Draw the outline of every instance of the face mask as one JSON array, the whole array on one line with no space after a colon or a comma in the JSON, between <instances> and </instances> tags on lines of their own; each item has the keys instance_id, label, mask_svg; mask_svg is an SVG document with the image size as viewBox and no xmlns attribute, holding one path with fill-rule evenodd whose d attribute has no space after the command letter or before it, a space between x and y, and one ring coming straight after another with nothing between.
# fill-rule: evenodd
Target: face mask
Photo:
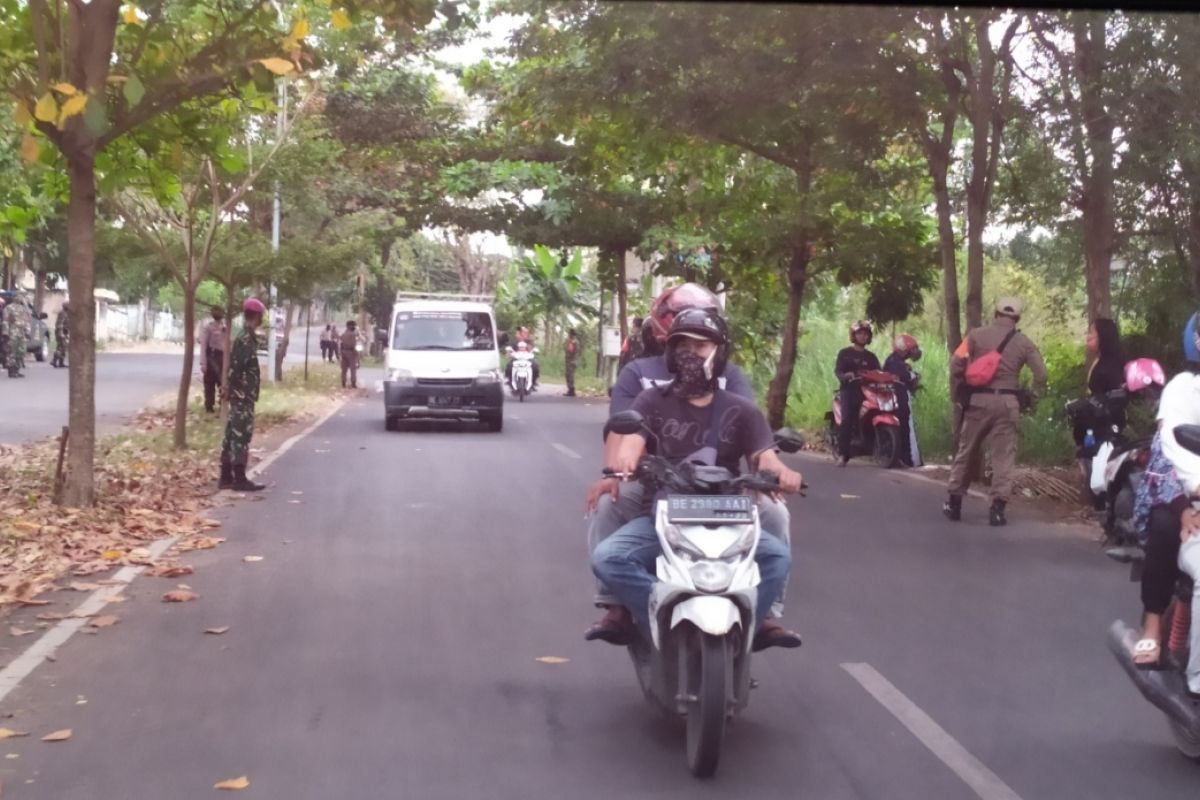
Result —
<instances>
[{"instance_id":1,"label":"face mask","mask_svg":"<svg viewBox=\"0 0 1200 800\"><path fill-rule=\"evenodd\" d=\"M681 397L686 398L694 398L703 396L712 390L712 363L716 352L707 359L695 353L676 353L676 373L675 384Z\"/></svg>"}]
</instances>

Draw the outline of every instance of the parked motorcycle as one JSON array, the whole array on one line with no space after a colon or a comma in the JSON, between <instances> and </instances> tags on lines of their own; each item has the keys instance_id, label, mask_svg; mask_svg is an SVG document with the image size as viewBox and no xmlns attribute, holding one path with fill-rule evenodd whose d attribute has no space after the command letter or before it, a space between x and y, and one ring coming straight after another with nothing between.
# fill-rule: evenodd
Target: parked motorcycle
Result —
<instances>
[{"instance_id":1,"label":"parked motorcycle","mask_svg":"<svg viewBox=\"0 0 1200 800\"><path fill-rule=\"evenodd\" d=\"M1070 424L1086 431L1079 453L1089 485L1088 489L1094 508L1106 511L1103 527L1109 546L1127 547L1134 545L1133 514L1134 497L1149 459L1153 434L1128 437L1122 420L1135 402L1157 403L1157 397L1165 381L1162 367L1152 359L1138 359L1125 365L1126 385L1100 398L1090 396L1068 402L1064 408Z\"/></svg>"},{"instance_id":2,"label":"parked motorcycle","mask_svg":"<svg viewBox=\"0 0 1200 800\"><path fill-rule=\"evenodd\" d=\"M628 647L640 687L648 701L668 715L685 718L686 726L686 755L689 768L696 777L710 777L717 769L727 721L746 706L749 700L751 647L755 630L757 589L760 579L754 556L761 533L756 503L746 491L773 492L779 489L778 477L765 473L735 476L722 467L672 463L661 457L646 455L632 476L605 471L607 475L641 480L651 495L664 490L668 495L656 503L655 522L662 554L657 561L657 578L648 606L652 641L639 634ZM612 416L609 426L612 431L628 436L645 429L642 416L634 410ZM779 449L796 453L803 445L798 435L786 429L775 434Z\"/></svg>"},{"instance_id":3,"label":"parked motorcycle","mask_svg":"<svg viewBox=\"0 0 1200 800\"><path fill-rule=\"evenodd\" d=\"M1163 618L1163 629L1166 633L1160 652L1160 668L1155 670L1141 669L1134 661L1132 652L1140 634L1120 620L1113 622L1109 629L1108 645L1118 662L1146 699L1166 715L1173 742L1180 753L1192 760L1200 761L1200 706L1189 694L1186 678L1192 610L1193 580L1182 574L1177 583L1175 594ZM1127 547L1107 550L1108 555L1118 561L1131 564L1131 580L1140 582L1144 553L1140 548ZM1192 452L1200 454L1200 426L1184 425L1174 430L1178 442Z\"/></svg>"},{"instance_id":4,"label":"parked motorcycle","mask_svg":"<svg viewBox=\"0 0 1200 800\"><path fill-rule=\"evenodd\" d=\"M520 402L524 402L525 397L533 391L533 366L537 351L536 348L529 350L514 350L510 348L508 353L512 361L509 382L513 396L518 398Z\"/></svg>"},{"instance_id":5,"label":"parked motorcycle","mask_svg":"<svg viewBox=\"0 0 1200 800\"><path fill-rule=\"evenodd\" d=\"M899 464L902 456L901 448L904 436L897 413L899 406L896 391L897 376L881 370L871 370L860 373L856 379L861 382L864 399L859 412L859 421L852 436L850 457L862 455L872 455L878 465L884 468L893 468ZM828 441L833 452L838 454L838 431L842 423L841 392L836 392L833 397L832 411L826 413Z\"/></svg>"}]
</instances>

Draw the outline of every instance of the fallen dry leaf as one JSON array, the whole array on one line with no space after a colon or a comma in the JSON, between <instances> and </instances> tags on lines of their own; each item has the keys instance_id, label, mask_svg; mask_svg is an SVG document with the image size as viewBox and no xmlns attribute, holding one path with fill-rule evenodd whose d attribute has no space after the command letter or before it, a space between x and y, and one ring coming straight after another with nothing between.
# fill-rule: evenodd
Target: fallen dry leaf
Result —
<instances>
[{"instance_id":1,"label":"fallen dry leaf","mask_svg":"<svg viewBox=\"0 0 1200 800\"><path fill-rule=\"evenodd\" d=\"M218 627L209 628L205 629L205 634L219 635L223 634L229 630L231 626L222 626Z\"/></svg>"},{"instance_id":2,"label":"fallen dry leaf","mask_svg":"<svg viewBox=\"0 0 1200 800\"><path fill-rule=\"evenodd\" d=\"M15 626L11 626L9 630L10 634L15 637L26 636L37 632L34 630L28 630Z\"/></svg>"},{"instance_id":3,"label":"fallen dry leaf","mask_svg":"<svg viewBox=\"0 0 1200 800\"><path fill-rule=\"evenodd\" d=\"M51 733L41 738L41 740L47 742L58 742L67 740L71 738L73 733L72 729L63 729Z\"/></svg>"},{"instance_id":4,"label":"fallen dry leaf","mask_svg":"<svg viewBox=\"0 0 1200 800\"><path fill-rule=\"evenodd\" d=\"M114 596L107 598L105 602L108 603L121 603L126 602L128 598L122 595L114 595Z\"/></svg>"},{"instance_id":5,"label":"fallen dry leaf","mask_svg":"<svg viewBox=\"0 0 1200 800\"><path fill-rule=\"evenodd\" d=\"M247 776L242 776L237 778L219 782L214 785L215 789L228 791L245 789L249 787L250 783Z\"/></svg>"},{"instance_id":6,"label":"fallen dry leaf","mask_svg":"<svg viewBox=\"0 0 1200 800\"><path fill-rule=\"evenodd\" d=\"M118 550L105 550L101 556L104 560L113 561L121 559L124 553Z\"/></svg>"},{"instance_id":7,"label":"fallen dry leaf","mask_svg":"<svg viewBox=\"0 0 1200 800\"><path fill-rule=\"evenodd\" d=\"M255 562L259 562L263 560L263 556L257 555L246 555L243 559L244 562L248 562L252 563Z\"/></svg>"},{"instance_id":8,"label":"fallen dry leaf","mask_svg":"<svg viewBox=\"0 0 1200 800\"><path fill-rule=\"evenodd\" d=\"M860 496L852 494L840 494L841 499L860 499Z\"/></svg>"},{"instance_id":9,"label":"fallen dry leaf","mask_svg":"<svg viewBox=\"0 0 1200 800\"><path fill-rule=\"evenodd\" d=\"M6 728L0 728L0 739L17 738L30 736L28 732L21 732Z\"/></svg>"},{"instance_id":10,"label":"fallen dry leaf","mask_svg":"<svg viewBox=\"0 0 1200 800\"><path fill-rule=\"evenodd\" d=\"M542 663L554 665L567 663L570 659L556 656L543 656L535 658L535 661Z\"/></svg>"},{"instance_id":11,"label":"fallen dry leaf","mask_svg":"<svg viewBox=\"0 0 1200 800\"><path fill-rule=\"evenodd\" d=\"M71 590L82 592L91 592L102 588L100 584L96 583L80 582L71 582L68 587Z\"/></svg>"},{"instance_id":12,"label":"fallen dry leaf","mask_svg":"<svg viewBox=\"0 0 1200 800\"><path fill-rule=\"evenodd\" d=\"M42 606L51 605L53 601L45 600L27 599L23 599L18 601L21 606L29 607L30 606Z\"/></svg>"},{"instance_id":13,"label":"fallen dry leaf","mask_svg":"<svg viewBox=\"0 0 1200 800\"><path fill-rule=\"evenodd\" d=\"M112 615L103 615L95 618L88 624L95 628L103 628L113 626L119 622L119 617Z\"/></svg>"},{"instance_id":14,"label":"fallen dry leaf","mask_svg":"<svg viewBox=\"0 0 1200 800\"><path fill-rule=\"evenodd\" d=\"M197 599L199 595L189 590L183 589L177 589L165 593L162 598L164 602L187 602Z\"/></svg>"},{"instance_id":15,"label":"fallen dry leaf","mask_svg":"<svg viewBox=\"0 0 1200 800\"><path fill-rule=\"evenodd\" d=\"M188 565L174 564L163 564L148 569L144 574L154 577L174 578L186 575L194 574L194 568Z\"/></svg>"},{"instance_id":16,"label":"fallen dry leaf","mask_svg":"<svg viewBox=\"0 0 1200 800\"><path fill-rule=\"evenodd\" d=\"M59 612L43 612L36 615L36 618L40 620L55 621L66 619L66 615Z\"/></svg>"},{"instance_id":17,"label":"fallen dry leaf","mask_svg":"<svg viewBox=\"0 0 1200 800\"><path fill-rule=\"evenodd\" d=\"M287 501L290 504L303 504L303 501L299 500L291 499Z\"/></svg>"}]
</instances>

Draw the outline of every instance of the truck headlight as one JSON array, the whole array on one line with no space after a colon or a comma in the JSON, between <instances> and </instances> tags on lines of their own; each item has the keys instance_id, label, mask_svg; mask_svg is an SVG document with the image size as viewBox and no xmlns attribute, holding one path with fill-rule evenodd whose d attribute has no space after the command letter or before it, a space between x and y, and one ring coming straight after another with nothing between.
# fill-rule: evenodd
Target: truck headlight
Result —
<instances>
[{"instance_id":1,"label":"truck headlight","mask_svg":"<svg viewBox=\"0 0 1200 800\"><path fill-rule=\"evenodd\" d=\"M733 572L730 566L722 562L716 561L703 561L690 566L689 573L691 578L696 587L702 591L712 593L725 591L729 586L733 577Z\"/></svg>"},{"instance_id":2,"label":"truck headlight","mask_svg":"<svg viewBox=\"0 0 1200 800\"><path fill-rule=\"evenodd\" d=\"M476 380L477 384L496 384L501 382L501 373L497 370L481 370Z\"/></svg>"},{"instance_id":3,"label":"truck headlight","mask_svg":"<svg viewBox=\"0 0 1200 800\"><path fill-rule=\"evenodd\" d=\"M396 368L396 369L387 369L386 378L388 382L399 382L405 383L413 381L413 373L409 370Z\"/></svg>"}]
</instances>

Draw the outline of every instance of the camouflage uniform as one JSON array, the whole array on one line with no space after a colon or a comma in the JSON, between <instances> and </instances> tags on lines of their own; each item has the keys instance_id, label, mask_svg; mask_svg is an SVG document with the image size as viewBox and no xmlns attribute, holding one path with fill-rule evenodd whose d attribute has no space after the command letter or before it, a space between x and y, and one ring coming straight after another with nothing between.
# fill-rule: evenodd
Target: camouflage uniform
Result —
<instances>
[{"instance_id":1,"label":"camouflage uniform","mask_svg":"<svg viewBox=\"0 0 1200 800\"><path fill-rule=\"evenodd\" d=\"M62 367L66 366L66 361L69 338L69 312L65 309L61 309L56 317L55 328L56 346L52 361L52 365L56 367Z\"/></svg>"},{"instance_id":2,"label":"camouflage uniform","mask_svg":"<svg viewBox=\"0 0 1200 800\"><path fill-rule=\"evenodd\" d=\"M32 318L28 309L20 297L15 297L5 307L5 327L8 342L7 365L9 377L18 377L23 368L27 347L28 338L31 332Z\"/></svg>"},{"instance_id":3,"label":"camouflage uniform","mask_svg":"<svg viewBox=\"0 0 1200 800\"><path fill-rule=\"evenodd\" d=\"M565 353L565 379L567 387L567 396L575 397L575 380L579 346L579 340L574 337L570 337L567 342Z\"/></svg>"},{"instance_id":4,"label":"camouflage uniform","mask_svg":"<svg viewBox=\"0 0 1200 800\"><path fill-rule=\"evenodd\" d=\"M260 370L257 355L257 338L254 332L245 326L233 342L230 360L228 389L230 407L221 456L222 465L240 466L244 469L248 462L249 448L253 432L254 408L259 396Z\"/></svg>"}]
</instances>

